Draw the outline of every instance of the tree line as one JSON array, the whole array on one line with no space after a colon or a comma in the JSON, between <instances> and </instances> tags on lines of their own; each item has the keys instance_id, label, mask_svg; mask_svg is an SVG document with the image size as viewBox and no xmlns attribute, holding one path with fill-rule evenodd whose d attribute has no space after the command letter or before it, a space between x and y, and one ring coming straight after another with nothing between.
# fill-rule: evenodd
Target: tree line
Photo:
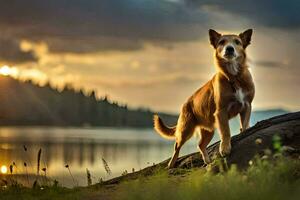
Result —
<instances>
[{"instance_id":1,"label":"tree line","mask_svg":"<svg viewBox=\"0 0 300 200\"><path fill-rule=\"evenodd\" d=\"M77 90L68 84L61 90L53 87L50 83L40 86L30 81L22 81L6 76L0 76L0 125L37 125L60 126L98 126L121 127L152 127L152 122L153 113L150 109L138 108L136 109L130 108L125 104L120 104L117 102L110 101L108 97L97 98L95 91L85 92L82 90ZM166 120L174 123L176 120L176 116L162 113L159 114Z\"/></svg>"}]
</instances>

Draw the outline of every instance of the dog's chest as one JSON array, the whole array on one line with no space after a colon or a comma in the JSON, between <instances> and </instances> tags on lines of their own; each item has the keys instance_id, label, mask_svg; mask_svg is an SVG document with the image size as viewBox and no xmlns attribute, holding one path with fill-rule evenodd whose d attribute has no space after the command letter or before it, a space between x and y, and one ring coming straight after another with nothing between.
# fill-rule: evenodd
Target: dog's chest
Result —
<instances>
[{"instance_id":1,"label":"dog's chest","mask_svg":"<svg viewBox=\"0 0 300 200\"><path fill-rule=\"evenodd\" d=\"M247 103L246 98L247 93L246 92L243 88L237 88L233 94L231 100L228 105L228 111L231 112L231 115L235 115L241 111Z\"/></svg>"},{"instance_id":2,"label":"dog's chest","mask_svg":"<svg viewBox=\"0 0 300 200\"><path fill-rule=\"evenodd\" d=\"M243 107L245 103L245 95L246 97L245 93L242 88L239 88L235 91L234 96L235 100L239 103L242 104Z\"/></svg>"}]
</instances>

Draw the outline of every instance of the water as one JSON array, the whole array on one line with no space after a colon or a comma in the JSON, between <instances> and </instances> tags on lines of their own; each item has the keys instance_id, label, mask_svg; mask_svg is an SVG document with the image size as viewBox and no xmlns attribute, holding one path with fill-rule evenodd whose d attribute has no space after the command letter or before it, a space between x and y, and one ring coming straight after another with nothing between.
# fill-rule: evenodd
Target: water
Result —
<instances>
[{"instance_id":1,"label":"water","mask_svg":"<svg viewBox=\"0 0 300 200\"><path fill-rule=\"evenodd\" d=\"M37 155L40 148L42 149L41 164L41 168L47 167L47 176L58 181L63 185L71 188L74 184L68 170L65 166L67 164L77 184L83 186L87 184L86 175L86 167L90 170L92 177L94 183L99 181L100 178L106 179L121 175L124 171L131 172L134 167L135 171L162 161L171 156L173 148L173 141L164 140L151 129L123 129L101 128L92 129L76 128L58 128L36 127L2 127L0 130L0 166L8 166L15 162L17 167L14 173L25 174L27 169L23 166L25 161L28 165L27 168L28 173L36 173L37 169ZM181 155L197 151L197 141L194 137L182 148ZM112 172L112 176L108 176L103 166L102 157L106 160ZM27 151L23 150L25 144Z\"/></svg>"},{"instance_id":2,"label":"water","mask_svg":"<svg viewBox=\"0 0 300 200\"><path fill-rule=\"evenodd\" d=\"M0 127L0 167L5 166L8 168L14 161L17 166L13 173L22 174L26 174L26 169L28 173L37 174L37 154L40 148L42 149L41 164L41 168L47 167L47 177L58 180L62 186L73 187L74 183L65 165L68 164L71 172L75 180L75 185L83 186L87 185L86 174L87 167L92 175L93 183L99 182L99 178L107 179L121 175L125 170L128 172L146 167L162 161L168 158L173 154L173 141L164 140L151 129L127 129L105 128L95 128L91 129L81 128L25 127ZM194 137L184 145L181 151L181 155L197 151L197 146L198 138ZM239 125L237 120L232 120L230 124L232 135L239 133ZM254 114L251 121L252 126L257 121L271 116ZM106 160L112 172L112 176L108 176L103 166L102 157ZM218 139L217 133L211 143L215 143ZM23 144L28 149L24 152ZM24 162L28 164L27 168L24 167Z\"/></svg>"}]
</instances>

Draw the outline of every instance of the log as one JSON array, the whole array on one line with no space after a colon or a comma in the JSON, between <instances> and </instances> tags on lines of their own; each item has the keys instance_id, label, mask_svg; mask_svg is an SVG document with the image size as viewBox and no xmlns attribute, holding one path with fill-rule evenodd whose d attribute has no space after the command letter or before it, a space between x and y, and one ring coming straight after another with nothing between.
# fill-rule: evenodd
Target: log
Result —
<instances>
[{"instance_id":1,"label":"log","mask_svg":"<svg viewBox=\"0 0 300 200\"><path fill-rule=\"evenodd\" d=\"M226 157L227 163L228 165L235 164L238 168L243 169L249 166L249 162L254 156L263 154L266 149L273 151L274 137L275 135L279 136L282 148L286 150L291 154L297 155L297 159L299 159L300 151L300 112L295 112L282 115L258 122L252 127L239 134L232 137L232 150L230 155ZM153 174L158 170L166 167L170 158L160 163L149 167L148 167L136 172L131 173L105 181L101 184L116 184L122 181L136 179L142 176L149 176ZM205 167L205 165L198 151L178 158L176 165L177 167L182 168ZM208 147L208 152L211 157L219 156L219 142L216 142Z\"/></svg>"}]
</instances>

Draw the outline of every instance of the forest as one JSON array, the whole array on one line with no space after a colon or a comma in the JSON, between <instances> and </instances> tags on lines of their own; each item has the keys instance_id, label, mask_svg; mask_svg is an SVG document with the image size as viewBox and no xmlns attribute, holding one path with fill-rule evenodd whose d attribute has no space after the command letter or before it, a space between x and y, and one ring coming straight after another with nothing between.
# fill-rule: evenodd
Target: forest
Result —
<instances>
[{"instance_id":1,"label":"forest","mask_svg":"<svg viewBox=\"0 0 300 200\"><path fill-rule=\"evenodd\" d=\"M152 127L152 119L154 112L146 108L130 108L125 104L121 104L115 101L111 101L106 95L98 99L95 91L87 92L81 89L75 89L69 83L62 89L55 88L49 83L41 86L31 81L21 81L8 76L0 76L0 125L29 125L62 126L96 126L119 127ZM159 113L166 121L173 123L178 119L175 115Z\"/></svg>"}]
</instances>

